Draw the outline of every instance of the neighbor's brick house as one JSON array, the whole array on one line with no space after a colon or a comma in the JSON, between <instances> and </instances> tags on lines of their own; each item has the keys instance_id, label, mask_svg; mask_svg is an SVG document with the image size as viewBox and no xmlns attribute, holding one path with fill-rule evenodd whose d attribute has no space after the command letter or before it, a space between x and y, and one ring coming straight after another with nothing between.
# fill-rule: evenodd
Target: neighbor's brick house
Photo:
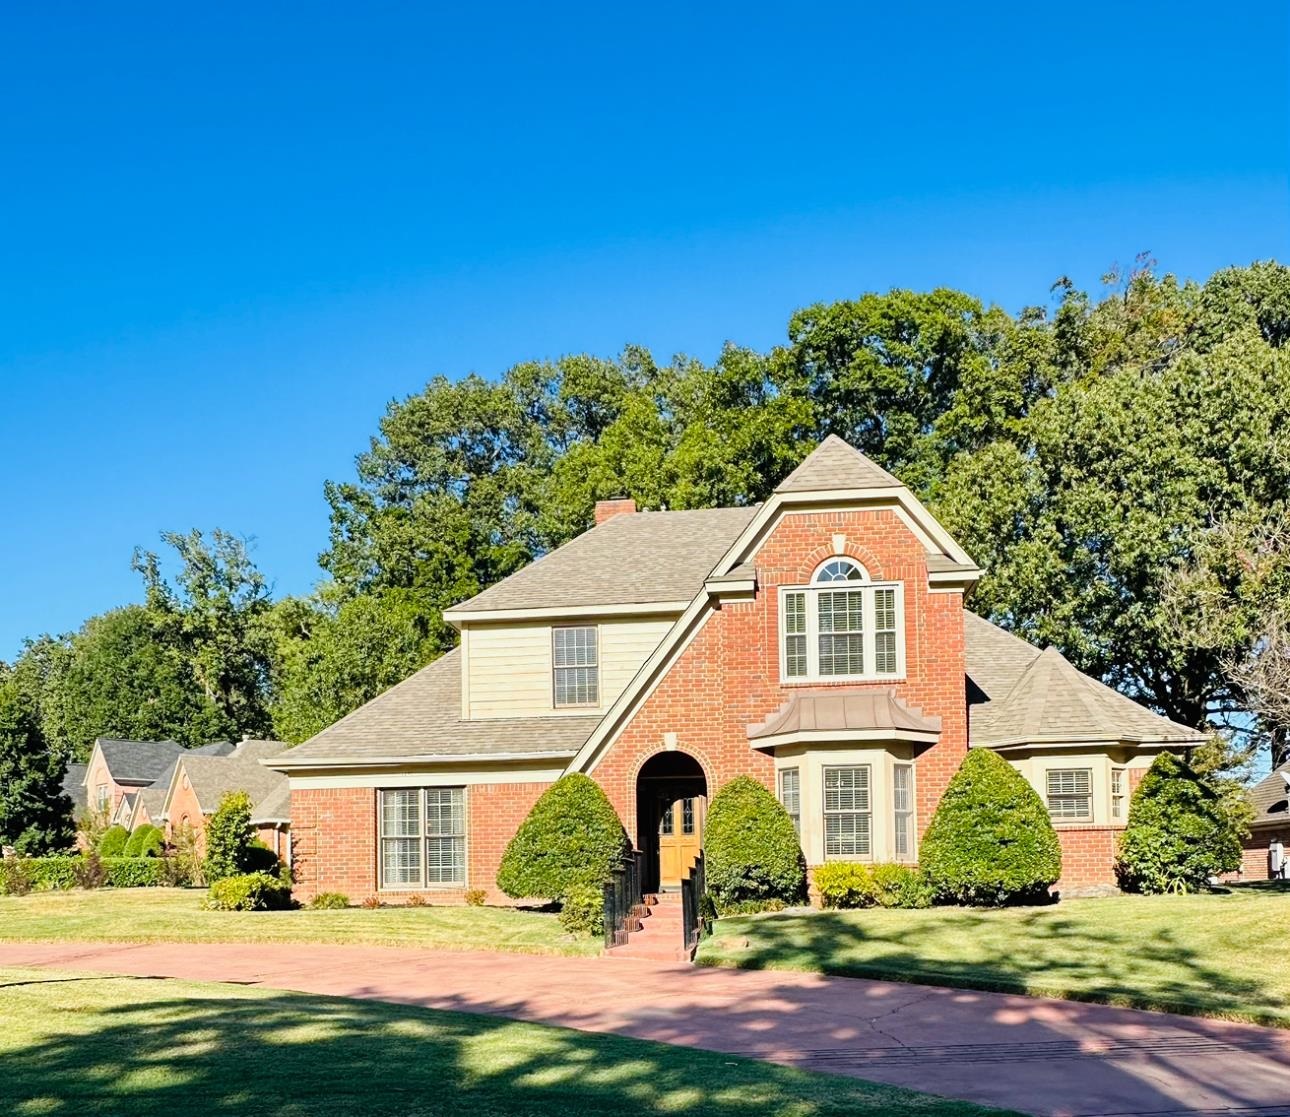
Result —
<instances>
[{"instance_id":1,"label":"neighbor's brick house","mask_svg":"<svg viewBox=\"0 0 1290 1117\"><path fill-rule=\"evenodd\" d=\"M1135 782L1161 749L1186 750L1203 735L1159 717L1076 670L1053 649L1041 651L966 611L963 600L981 571L900 481L837 438L829 438L758 507L638 513L631 501L601 502L594 529L444 615L461 633L460 647L269 765L289 775L296 881L302 899L326 889L396 901L421 893L445 900L477 887L492 894L501 853L539 794L564 772L584 771L604 787L658 886L669 887L700 847L706 799L733 776L750 774L777 794L795 819L809 866L833 859L917 862L919 841L951 776L970 747L994 747L1020 770L1047 802L1064 844L1064 888L1111 884L1113 852Z\"/></svg>"}]
</instances>

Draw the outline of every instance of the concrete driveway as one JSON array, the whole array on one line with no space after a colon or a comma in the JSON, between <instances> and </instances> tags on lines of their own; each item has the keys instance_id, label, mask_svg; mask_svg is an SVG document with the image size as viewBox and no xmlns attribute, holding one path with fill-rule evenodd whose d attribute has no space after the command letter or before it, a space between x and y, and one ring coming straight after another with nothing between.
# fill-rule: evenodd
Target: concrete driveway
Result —
<instances>
[{"instance_id":1,"label":"concrete driveway","mask_svg":"<svg viewBox=\"0 0 1290 1117\"><path fill-rule=\"evenodd\" d=\"M707 969L605 958L562 958L354 946L251 944L153 945L0 943L0 965L49 967L132 975L257 984L276 989L381 1000L448 1010L482 1013L727 1052L1040 1114L1077 1115L1213 1114L1290 1117L1290 1031L1060 1001L802 974Z\"/></svg>"}]
</instances>

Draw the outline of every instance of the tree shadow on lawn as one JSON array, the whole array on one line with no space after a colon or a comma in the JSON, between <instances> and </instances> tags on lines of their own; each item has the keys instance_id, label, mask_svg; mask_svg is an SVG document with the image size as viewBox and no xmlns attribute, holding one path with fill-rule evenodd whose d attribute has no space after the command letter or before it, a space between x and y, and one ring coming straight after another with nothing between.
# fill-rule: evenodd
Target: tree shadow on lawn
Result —
<instances>
[{"instance_id":1,"label":"tree shadow on lawn","mask_svg":"<svg viewBox=\"0 0 1290 1117\"><path fill-rule=\"evenodd\" d=\"M781 913L729 920L723 934L700 953L700 963L753 969L810 970L831 974L1009 993L1038 994L1111 1005L1229 1018L1282 1027L1290 1027L1290 1012L1279 991L1259 981L1257 964L1219 970L1167 929L1153 929L1149 936L1116 926L1092 927L1049 906L991 911L940 908L891 921L886 911ZM1019 925L1008 936L1009 950L987 957L979 944L995 941L1000 917ZM946 957L951 941L969 944L973 957Z\"/></svg>"},{"instance_id":2,"label":"tree shadow on lawn","mask_svg":"<svg viewBox=\"0 0 1290 1117\"><path fill-rule=\"evenodd\" d=\"M857 1081L802 1073L779 1066L708 1052L476 1015L294 994L213 997L196 992L185 995L161 979L66 976L10 982L0 990L32 985L82 985L89 1003L75 1008L75 993L53 1008L76 1013L68 1031L46 1034L2 1056L0 1113L65 1117L100 1114L158 1117L199 1107L204 1113L289 1117L369 1117L459 1113L572 1117L577 1114L640 1112L700 1113L723 1117L754 1117L766 1113L818 1116L864 1113L948 1117L986 1112L970 1105Z\"/></svg>"}]
</instances>

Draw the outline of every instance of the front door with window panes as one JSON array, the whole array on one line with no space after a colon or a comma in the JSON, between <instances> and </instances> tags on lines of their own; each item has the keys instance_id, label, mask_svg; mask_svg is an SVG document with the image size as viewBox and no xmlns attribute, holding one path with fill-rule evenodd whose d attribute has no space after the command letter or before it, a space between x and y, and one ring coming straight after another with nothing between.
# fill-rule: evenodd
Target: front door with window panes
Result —
<instances>
[{"instance_id":1,"label":"front door with window panes","mask_svg":"<svg viewBox=\"0 0 1290 1117\"><path fill-rule=\"evenodd\" d=\"M672 800L664 799L660 801L659 843L659 865L660 887L664 889L679 887L682 879L687 875L701 851L703 817L706 800L701 796L691 796Z\"/></svg>"}]
</instances>

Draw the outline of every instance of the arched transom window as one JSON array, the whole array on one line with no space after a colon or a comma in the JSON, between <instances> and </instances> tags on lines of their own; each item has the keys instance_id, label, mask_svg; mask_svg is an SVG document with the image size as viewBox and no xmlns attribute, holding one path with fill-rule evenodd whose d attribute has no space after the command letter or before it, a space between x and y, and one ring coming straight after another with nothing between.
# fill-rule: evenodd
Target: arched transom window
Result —
<instances>
[{"instance_id":1,"label":"arched transom window","mask_svg":"<svg viewBox=\"0 0 1290 1117\"><path fill-rule=\"evenodd\" d=\"M900 583L873 583L862 566L847 558L833 558L819 565L808 586L784 588L781 592L781 676L787 681L883 679L897 677L904 672L903 621L903 593Z\"/></svg>"}]
</instances>

